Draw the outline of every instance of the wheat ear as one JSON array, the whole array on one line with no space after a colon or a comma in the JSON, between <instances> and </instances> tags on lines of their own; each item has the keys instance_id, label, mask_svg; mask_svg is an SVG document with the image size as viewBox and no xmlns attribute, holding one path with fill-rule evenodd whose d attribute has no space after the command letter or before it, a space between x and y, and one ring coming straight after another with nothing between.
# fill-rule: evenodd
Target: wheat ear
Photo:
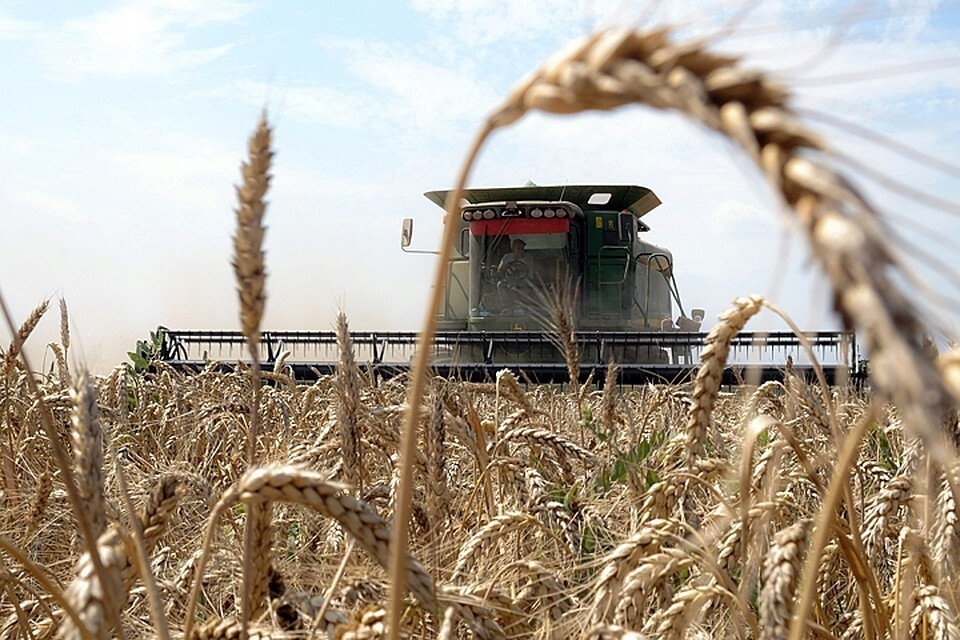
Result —
<instances>
[{"instance_id":1,"label":"wheat ear","mask_svg":"<svg viewBox=\"0 0 960 640\"><path fill-rule=\"evenodd\" d=\"M604 558L601 570L596 584L592 618L595 623L606 621L613 614L621 588L626 578L645 557L657 552L663 543L670 535L670 530L675 526L669 520L651 520L628 539L622 542L609 554Z\"/></svg>"},{"instance_id":2,"label":"wheat ear","mask_svg":"<svg viewBox=\"0 0 960 640\"><path fill-rule=\"evenodd\" d=\"M801 556L805 546L810 525L810 520L802 520L775 534L773 543L764 561L764 583L760 598L760 626L763 640L786 640L788 633L788 627L791 617L793 596L799 576Z\"/></svg>"},{"instance_id":3,"label":"wheat ear","mask_svg":"<svg viewBox=\"0 0 960 640\"><path fill-rule=\"evenodd\" d=\"M443 397L445 392L439 384L434 387L430 413L426 422L425 442L428 492L427 496L431 517L436 519L438 523L444 522L449 514L448 509L450 497L446 479L446 470L447 452Z\"/></svg>"},{"instance_id":4,"label":"wheat ear","mask_svg":"<svg viewBox=\"0 0 960 640\"><path fill-rule=\"evenodd\" d=\"M960 546L960 530L957 506L952 492L948 484L946 482L940 491L936 502L939 515L934 532L935 544L933 554L938 564L943 567L946 573L955 573L960 555L957 550Z\"/></svg>"},{"instance_id":5,"label":"wheat ear","mask_svg":"<svg viewBox=\"0 0 960 640\"><path fill-rule=\"evenodd\" d=\"M568 457L577 458L588 464L595 460L593 454L561 435L540 427L521 426L509 429L498 440L491 454L495 456L511 442L519 442L534 446L550 448L562 459Z\"/></svg>"},{"instance_id":6,"label":"wheat ear","mask_svg":"<svg viewBox=\"0 0 960 640\"><path fill-rule=\"evenodd\" d=\"M248 506L248 519L252 526L253 538L252 571L249 580L250 606L249 617L254 617L262 610L265 605L268 594L268 587L271 571L272 549L272 504L254 503Z\"/></svg>"},{"instance_id":7,"label":"wheat ear","mask_svg":"<svg viewBox=\"0 0 960 640\"><path fill-rule=\"evenodd\" d=\"M214 615L202 625L194 629L188 640L238 640L245 636L251 640L271 640L277 637L268 630L243 625L233 618L221 618Z\"/></svg>"},{"instance_id":8,"label":"wheat ear","mask_svg":"<svg viewBox=\"0 0 960 640\"><path fill-rule=\"evenodd\" d=\"M356 487L359 494L363 493L362 477L360 420L359 419L360 397L358 373L346 316L342 311L337 314L336 323L336 332L339 355L336 374L337 421L340 429L343 479L347 484Z\"/></svg>"},{"instance_id":9,"label":"wheat ear","mask_svg":"<svg viewBox=\"0 0 960 640\"><path fill-rule=\"evenodd\" d=\"M615 611L614 621L624 625L628 628L637 628L641 626L647 596L659 583L677 572L688 568L697 563L698 559L682 549L665 547L661 551L646 556L639 566L624 577Z\"/></svg>"},{"instance_id":10,"label":"wheat ear","mask_svg":"<svg viewBox=\"0 0 960 640\"><path fill-rule=\"evenodd\" d=\"M900 507L905 506L914 495L912 478L904 476L897 476L891 480L876 494L872 498L863 521L863 538L868 558L873 558L879 561L883 546L883 542L888 532L890 520L895 516Z\"/></svg>"},{"instance_id":11,"label":"wheat ear","mask_svg":"<svg viewBox=\"0 0 960 640\"><path fill-rule=\"evenodd\" d=\"M273 155L270 147L272 134L264 111L248 144L249 161L242 164L241 171L243 180L237 191L239 204L236 210L237 228L234 238L234 256L233 265L238 285L242 331L251 345L257 347L260 341L260 325L264 311L266 273L262 246L265 232L263 221L266 205L264 198L271 180L269 172Z\"/></svg>"},{"instance_id":12,"label":"wheat ear","mask_svg":"<svg viewBox=\"0 0 960 640\"><path fill-rule=\"evenodd\" d=\"M22 350L23 345L32 333L47 310L49 304L49 300L45 300L33 310L14 335L12 342L8 348L3 354L3 358L0 362L0 378L4 378L13 366Z\"/></svg>"},{"instance_id":13,"label":"wheat ear","mask_svg":"<svg viewBox=\"0 0 960 640\"><path fill-rule=\"evenodd\" d=\"M916 594L918 603L911 617L911 624L913 637L931 638L935 640L955 640L960 637L960 623L958 623L957 614L934 586L924 586Z\"/></svg>"},{"instance_id":14,"label":"wheat ear","mask_svg":"<svg viewBox=\"0 0 960 640\"><path fill-rule=\"evenodd\" d=\"M253 504L268 501L280 501L302 504L328 517L336 519L347 533L354 537L365 551L386 568L392 543L389 525L370 505L346 493L343 485L330 482L321 474L297 467L274 465L250 470L230 489L221 498L210 515L204 541L204 552L195 570L197 576L202 575L216 522L224 511L237 502ZM433 581L418 561L411 556L406 559L407 573L403 581L428 611L436 611ZM184 633L188 636L193 626L193 614L198 600L200 579L195 579L188 606Z\"/></svg>"},{"instance_id":15,"label":"wheat ear","mask_svg":"<svg viewBox=\"0 0 960 640\"><path fill-rule=\"evenodd\" d=\"M720 315L720 322L711 330L706 339L706 347L701 354L701 364L697 373L686 426L686 436L685 449L687 467L692 466L697 458L703 455L706 438L713 410L721 384L731 341L742 329L748 320L762 309L763 299L757 296L736 299L732 307Z\"/></svg>"},{"instance_id":16,"label":"wheat ear","mask_svg":"<svg viewBox=\"0 0 960 640\"><path fill-rule=\"evenodd\" d=\"M87 372L81 372L77 379L75 387L71 389L72 409L71 413L72 435L76 475L78 482L78 491L86 507L95 536L99 538L106 528L106 512L103 482L103 472L104 456L96 390Z\"/></svg>"},{"instance_id":17,"label":"wheat ear","mask_svg":"<svg viewBox=\"0 0 960 640\"><path fill-rule=\"evenodd\" d=\"M65 385L71 385L71 379L66 356L70 347L70 341L69 318L67 305L65 299L61 297L59 300L60 322L60 345L63 350L63 359L58 361L61 367L61 379Z\"/></svg>"},{"instance_id":18,"label":"wheat ear","mask_svg":"<svg viewBox=\"0 0 960 640\"><path fill-rule=\"evenodd\" d=\"M702 608L715 598L724 597L731 599L734 597L729 591L715 584L707 584L683 588L673 598L668 608L659 612L647 620L644 631L664 640L679 640L684 637L687 628Z\"/></svg>"},{"instance_id":19,"label":"wheat ear","mask_svg":"<svg viewBox=\"0 0 960 640\"><path fill-rule=\"evenodd\" d=\"M466 569L477 556L484 545L504 536L513 531L522 529L526 527L534 527L539 529L544 526L538 519L524 512L511 511L502 514L488 521L475 532L461 548L450 581L457 581L463 574Z\"/></svg>"},{"instance_id":20,"label":"wheat ear","mask_svg":"<svg viewBox=\"0 0 960 640\"><path fill-rule=\"evenodd\" d=\"M25 530L26 534L25 539L29 537L39 527L43 515L46 509L53 486L53 477L49 469L44 469L38 477L32 498L29 505Z\"/></svg>"},{"instance_id":21,"label":"wheat ear","mask_svg":"<svg viewBox=\"0 0 960 640\"><path fill-rule=\"evenodd\" d=\"M120 608L127 598L130 588L139 574L134 557L133 542L127 534L114 524L96 542L96 548L105 573L99 575L95 570L94 563L89 552L83 554L77 563L75 570L76 577L65 592L66 598L77 612L84 625L96 635L106 631L108 625L112 626L110 607L115 607L112 618L117 620ZM150 552L161 536L182 493L180 477L174 474L162 476L148 495L139 515L145 551ZM74 640L82 636L71 620L65 620L58 632L58 638ZM101 579L103 574L107 576L106 583ZM122 634L122 629L116 629L117 634Z\"/></svg>"}]
</instances>

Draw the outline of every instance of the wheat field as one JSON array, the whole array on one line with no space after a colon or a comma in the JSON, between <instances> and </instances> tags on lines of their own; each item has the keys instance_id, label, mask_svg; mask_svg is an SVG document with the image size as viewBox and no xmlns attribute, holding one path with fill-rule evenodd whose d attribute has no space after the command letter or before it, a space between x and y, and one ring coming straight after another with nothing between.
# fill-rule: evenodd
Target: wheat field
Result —
<instances>
[{"instance_id":1,"label":"wheat field","mask_svg":"<svg viewBox=\"0 0 960 640\"><path fill-rule=\"evenodd\" d=\"M536 110L565 114L637 103L681 112L736 142L791 207L832 287L838 313L865 337L871 356L871 384L828 387L786 371L783 381L725 389L719 383L729 341L759 312L778 312L775 303L756 296L738 298L712 329L698 375L690 385L621 387L613 365L603 382L531 387L505 371L486 384L437 379L419 358L409 375L377 384L351 349L347 317L338 318L340 358L337 374L299 386L282 365L263 371L255 354L268 287L262 242L273 149L265 113L251 138L241 183L234 241L240 323L253 361L226 374L215 367L196 373L122 365L100 379L69 367L70 320L61 301L61 340L49 345L58 367L46 373L32 370L22 348L49 307L45 301L19 326L10 322L15 337L1 363L2 483L0 638L460 638L958 638L958 427L955 401L960 394L958 353L936 354L914 304L891 275L897 269L873 208L819 155L823 146L791 110L788 89L697 42L673 42L668 31L605 30L570 47L525 80L483 124L461 172L458 189L466 185L472 163L489 134ZM569 324L559 309L557 343L570 345ZM575 374L578 354L566 348L567 367ZM430 313L422 332L426 344L435 329Z\"/></svg>"}]
</instances>

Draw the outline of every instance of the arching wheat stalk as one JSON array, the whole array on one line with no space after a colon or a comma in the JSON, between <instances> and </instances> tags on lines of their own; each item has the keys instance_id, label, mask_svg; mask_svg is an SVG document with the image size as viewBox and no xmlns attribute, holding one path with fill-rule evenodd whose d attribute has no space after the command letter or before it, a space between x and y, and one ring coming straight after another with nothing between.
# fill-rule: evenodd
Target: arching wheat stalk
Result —
<instances>
[{"instance_id":1,"label":"arching wheat stalk","mask_svg":"<svg viewBox=\"0 0 960 640\"><path fill-rule=\"evenodd\" d=\"M611 29L595 33L554 57L519 85L481 127L447 203L447 218L433 291L412 376L401 460L401 479L397 511L397 564L391 567L391 578L400 581L412 478L410 467L427 364L427 352L436 326L433 315L443 288L445 271L457 226L457 206L477 153L492 131L512 124L532 109L559 114L611 109L633 103L676 110L735 141L759 167L770 184L793 209L806 234L812 253L830 280L837 309L848 326L855 326L864 334L871 357L874 388L898 406L907 427L922 438L938 465L945 468L957 458L956 449L940 430L940 411L951 402L943 379L924 349L925 327L906 295L894 281L894 253L880 230L875 210L838 174L815 156L824 149L817 139L790 111L788 91L762 72L743 68L736 58L711 53L704 42L673 43L667 29L645 32ZM395 582L390 614L390 636L397 638L402 584Z\"/></svg>"},{"instance_id":2,"label":"arching wheat stalk","mask_svg":"<svg viewBox=\"0 0 960 640\"><path fill-rule=\"evenodd\" d=\"M247 464L256 462L259 430L259 410L261 391L259 348L261 338L260 327L265 305L265 289L266 275L263 245L265 230L263 222L266 206L265 197L271 179L270 170L273 154L271 147L272 134L264 110L248 143L249 161L242 164L243 183L237 188L238 206L236 210L237 228L234 238L234 257L233 264L238 287L242 331L246 339L252 363L252 391L247 449ZM254 578L253 558L255 543L255 525L258 519L255 506L245 525L244 536L243 590L241 601L241 639L246 640L246 624L252 611L251 589Z\"/></svg>"},{"instance_id":3,"label":"arching wheat stalk","mask_svg":"<svg viewBox=\"0 0 960 640\"><path fill-rule=\"evenodd\" d=\"M911 427L931 445L944 441L939 432L939 411L948 398L939 374L924 350L924 326L904 293L892 282L893 252L880 231L875 210L845 180L824 164L800 154L805 151L822 151L820 142L790 111L788 92L764 73L743 68L736 58L711 54L702 42L672 43L666 30L643 33L610 29L594 35L550 61L517 89L490 119L490 127L503 127L533 109L556 113L571 113L597 109L606 110L637 102L661 109L674 109L730 137L755 161L773 187L780 192L806 230L811 249L831 281L838 309L847 323L864 332L870 352L875 385L900 407ZM939 452L937 461L944 465L955 458L952 446Z\"/></svg>"}]
</instances>

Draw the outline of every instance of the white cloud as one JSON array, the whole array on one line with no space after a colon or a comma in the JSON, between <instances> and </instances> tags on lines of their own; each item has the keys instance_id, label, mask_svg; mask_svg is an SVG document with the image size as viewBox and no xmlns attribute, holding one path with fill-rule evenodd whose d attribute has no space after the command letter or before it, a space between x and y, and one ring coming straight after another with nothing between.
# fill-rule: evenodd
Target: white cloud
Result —
<instances>
[{"instance_id":1,"label":"white cloud","mask_svg":"<svg viewBox=\"0 0 960 640\"><path fill-rule=\"evenodd\" d=\"M497 105L499 93L467 65L458 65L453 68L438 65L415 53L398 52L392 45L355 42L351 44L348 64L360 78L377 90L385 91L395 99L398 119L428 130L445 122L480 122L482 115Z\"/></svg>"},{"instance_id":2,"label":"white cloud","mask_svg":"<svg viewBox=\"0 0 960 640\"><path fill-rule=\"evenodd\" d=\"M242 80L234 83L227 89L214 91L218 96L238 100L253 106L262 106L270 96L276 104L275 111L280 118L291 118L297 121L352 129L359 128L367 124L373 113L383 103L357 89L345 89L303 82L289 83L278 86L264 82Z\"/></svg>"},{"instance_id":3,"label":"white cloud","mask_svg":"<svg viewBox=\"0 0 960 640\"><path fill-rule=\"evenodd\" d=\"M51 72L57 76L75 80L90 76L125 77L161 76L204 65L226 54L233 47L231 43L196 47L189 44L189 35L192 30L212 24L236 21L254 8L249 4L225 0L206 3L183 0L136 0L109 9L56 24L37 39L41 54Z\"/></svg>"},{"instance_id":4,"label":"white cloud","mask_svg":"<svg viewBox=\"0 0 960 640\"><path fill-rule=\"evenodd\" d=\"M38 24L34 22L17 19L0 11L0 42L5 41L21 40L27 37L37 29Z\"/></svg>"},{"instance_id":5,"label":"white cloud","mask_svg":"<svg viewBox=\"0 0 960 640\"><path fill-rule=\"evenodd\" d=\"M224 204L224 194L229 192L226 188L232 180L239 180L239 158L227 153L196 145L187 153L117 151L111 160L122 170L126 187L144 197L149 194L161 197L165 205L187 206L194 210L214 210Z\"/></svg>"},{"instance_id":6,"label":"white cloud","mask_svg":"<svg viewBox=\"0 0 960 640\"><path fill-rule=\"evenodd\" d=\"M461 43L470 46L486 46L506 41L527 41L544 36L587 32L596 26L599 20L616 11L624 11L624 3L620 0L597 0L591 3L580 0L553 0L547 4L525 0L413 0L412 5L414 9L445 25Z\"/></svg>"},{"instance_id":7,"label":"white cloud","mask_svg":"<svg viewBox=\"0 0 960 640\"><path fill-rule=\"evenodd\" d=\"M52 218L57 221L80 222L83 216L83 209L76 199L40 189L18 189L10 194L4 208L13 215L20 215L45 219Z\"/></svg>"},{"instance_id":8,"label":"white cloud","mask_svg":"<svg viewBox=\"0 0 960 640\"><path fill-rule=\"evenodd\" d=\"M467 124L472 129L500 100L500 93L467 62L449 67L427 60L427 52L390 43L351 39L324 39L321 45L350 72L352 81L336 85L324 82L295 80L277 84L244 80L210 93L242 100L245 104L262 105L269 95L276 103L277 114L304 122L342 128L387 132L395 139L410 135L436 140L449 140L452 135L462 134Z\"/></svg>"},{"instance_id":9,"label":"white cloud","mask_svg":"<svg viewBox=\"0 0 960 640\"><path fill-rule=\"evenodd\" d=\"M776 219L767 211L762 211L751 203L744 202L740 200L724 199L715 206L710 213L710 227L715 237L719 239L729 236L755 236L757 231L761 229L765 234L777 228Z\"/></svg>"}]
</instances>

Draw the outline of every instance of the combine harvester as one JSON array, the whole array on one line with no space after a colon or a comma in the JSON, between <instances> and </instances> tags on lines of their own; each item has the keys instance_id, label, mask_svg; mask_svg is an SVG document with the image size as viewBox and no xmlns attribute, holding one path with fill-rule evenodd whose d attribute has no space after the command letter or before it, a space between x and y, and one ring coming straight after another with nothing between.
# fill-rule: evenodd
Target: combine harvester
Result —
<instances>
[{"instance_id":1,"label":"combine harvester","mask_svg":"<svg viewBox=\"0 0 960 640\"><path fill-rule=\"evenodd\" d=\"M594 371L600 381L610 360L617 362L622 382L679 382L690 378L696 370L707 334L701 332L704 310L685 311L675 281L672 253L643 239L649 228L641 218L661 204L654 192L641 186L532 186L466 190L460 212L460 227L449 268L432 361L437 374L475 380L491 379L504 367L537 382L564 381L568 374L555 329L556 309L565 307L572 315L583 378ZM742 333L733 340L724 382L732 384L746 377L752 368L754 381L780 378L789 358L797 372L808 372L812 367L798 337L790 332ZM299 379L309 380L334 371L338 359L336 333L311 331L264 331L260 357L269 366L281 357ZM235 362L244 357L244 339L239 331L182 331L160 328L163 334L162 359L178 367L201 368L212 362ZM419 337L413 332L352 332L357 361L367 363L377 376L390 376L408 370ZM805 334L829 381L858 374L859 360L854 335L846 332L818 332ZM400 248L412 253L413 220L404 219ZM424 195L443 209L450 191L432 191Z\"/></svg>"}]
</instances>

